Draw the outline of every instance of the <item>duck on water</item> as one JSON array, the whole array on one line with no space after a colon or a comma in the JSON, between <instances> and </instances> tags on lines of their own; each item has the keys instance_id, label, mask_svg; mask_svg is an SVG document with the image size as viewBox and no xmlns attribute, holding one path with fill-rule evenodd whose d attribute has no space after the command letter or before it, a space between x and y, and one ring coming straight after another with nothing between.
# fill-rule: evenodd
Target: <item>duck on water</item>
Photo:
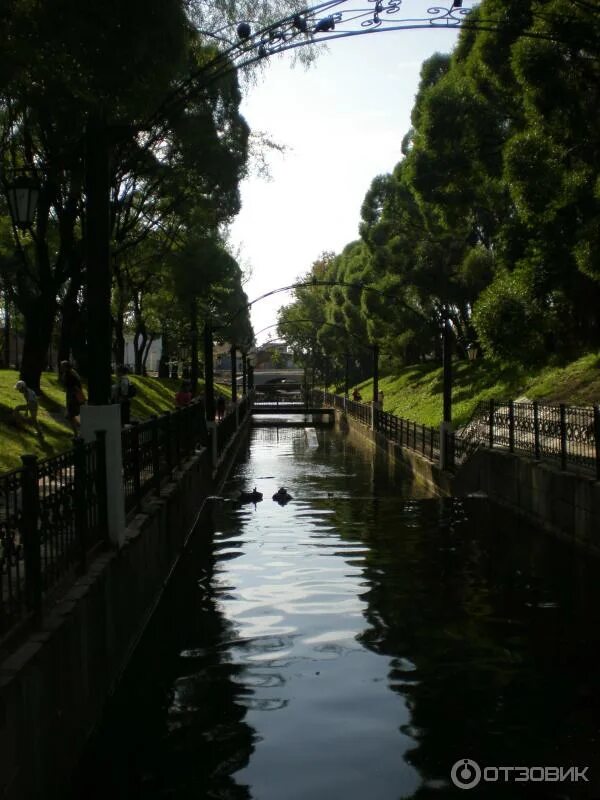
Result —
<instances>
[{"instance_id":1,"label":"duck on water","mask_svg":"<svg viewBox=\"0 0 600 800\"><path fill-rule=\"evenodd\" d=\"M284 505L288 502L294 498L290 494L285 487L281 487L273 496L272 499L282 505Z\"/></svg>"},{"instance_id":2,"label":"duck on water","mask_svg":"<svg viewBox=\"0 0 600 800\"><path fill-rule=\"evenodd\" d=\"M257 491L255 486L252 492L245 491L241 491L238 500L243 503L248 502L255 502L262 501L263 497L263 493Z\"/></svg>"}]
</instances>

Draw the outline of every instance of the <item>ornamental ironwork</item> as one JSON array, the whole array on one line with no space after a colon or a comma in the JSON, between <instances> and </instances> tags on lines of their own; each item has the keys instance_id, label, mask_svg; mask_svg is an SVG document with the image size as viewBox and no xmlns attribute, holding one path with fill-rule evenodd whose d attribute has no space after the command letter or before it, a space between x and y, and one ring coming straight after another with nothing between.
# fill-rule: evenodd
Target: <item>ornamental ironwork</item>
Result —
<instances>
[{"instance_id":1,"label":"ornamental ironwork","mask_svg":"<svg viewBox=\"0 0 600 800\"><path fill-rule=\"evenodd\" d=\"M464 22L471 9L462 6L462 0L444 6L434 5L427 7L423 12L412 15L404 10L403 0L368 0L363 7L354 7L346 0L331 0L324 3L305 9L253 33L249 22L240 23L235 30L241 43L229 43L236 50L233 58L242 60L250 55L265 57L303 45L384 30L399 30L437 27L441 28L458 27Z\"/></svg>"},{"instance_id":2,"label":"ornamental ironwork","mask_svg":"<svg viewBox=\"0 0 600 800\"><path fill-rule=\"evenodd\" d=\"M176 87L142 128L148 130L161 122L162 115L170 109L185 105L189 99L221 77L274 55L298 48L322 43L338 39L378 32L425 29L456 29L462 27L473 8L463 7L463 0L451 0L443 5L417 5L416 0L405 4L405 0L367 0L362 7L357 7L349 0L330 0L296 12L269 25L253 29L252 20L235 23L214 31L198 30L199 34L217 43L218 53L191 74Z\"/></svg>"}]
</instances>

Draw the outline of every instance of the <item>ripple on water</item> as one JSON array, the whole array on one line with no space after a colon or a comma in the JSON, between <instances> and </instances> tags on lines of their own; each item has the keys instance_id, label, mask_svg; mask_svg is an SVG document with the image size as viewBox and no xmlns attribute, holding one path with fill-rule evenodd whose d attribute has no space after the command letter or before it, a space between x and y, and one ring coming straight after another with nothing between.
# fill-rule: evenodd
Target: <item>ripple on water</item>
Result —
<instances>
[{"instance_id":1,"label":"ripple on water","mask_svg":"<svg viewBox=\"0 0 600 800\"><path fill-rule=\"evenodd\" d=\"M151 770L170 764L160 776L161 796L252 797L258 800L396 800L400 797L455 797L444 770L460 755L475 757L469 746L502 758L507 754L565 757L566 762L536 760L528 763L567 763L578 745L588 754L595 745L600 689L585 643L599 637L600 581L549 557L548 539L539 548L528 534L518 536L478 505L472 522L470 506L444 497L424 502L400 498L382 470L348 440L324 432L319 450L310 452L298 442L298 432L271 431L261 439L252 434L250 454L227 489L233 494L256 483L267 498L282 482L297 499L283 509L269 500L254 508L218 503L213 512L217 530L209 566L196 571L189 614L179 604L164 628L188 625L175 636L177 659L166 650L164 629L144 667L147 678L160 671L147 705L159 700L150 713L141 708L139 729L132 736L125 724L125 777L143 760ZM159 734L144 757L137 752L154 729ZM117 750L112 732L108 759ZM201 574L201 601L196 583Z\"/></svg>"}]
</instances>

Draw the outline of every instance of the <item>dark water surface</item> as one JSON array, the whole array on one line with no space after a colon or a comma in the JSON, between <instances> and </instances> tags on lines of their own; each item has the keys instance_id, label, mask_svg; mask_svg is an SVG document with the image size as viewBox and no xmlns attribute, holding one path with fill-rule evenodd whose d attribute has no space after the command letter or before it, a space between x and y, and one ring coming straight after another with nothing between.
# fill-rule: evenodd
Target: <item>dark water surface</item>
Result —
<instances>
[{"instance_id":1,"label":"dark water surface","mask_svg":"<svg viewBox=\"0 0 600 800\"><path fill-rule=\"evenodd\" d=\"M323 429L307 436L302 429L254 428L247 452L213 511L214 535L198 535L158 610L77 776L73 798L254 798L258 800L399 800L403 798L600 798L600 683L598 662L600 631L600 564L532 530L481 499L430 499L422 489L390 483L384 467L336 433ZM472 790L455 789L450 780L451 766L463 757L485 766L588 766L589 783L481 783ZM256 486L266 498L255 506L232 502L240 490ZM295 499L283 508L270 498L284 484Z\"/></svg>"}]
</instances>

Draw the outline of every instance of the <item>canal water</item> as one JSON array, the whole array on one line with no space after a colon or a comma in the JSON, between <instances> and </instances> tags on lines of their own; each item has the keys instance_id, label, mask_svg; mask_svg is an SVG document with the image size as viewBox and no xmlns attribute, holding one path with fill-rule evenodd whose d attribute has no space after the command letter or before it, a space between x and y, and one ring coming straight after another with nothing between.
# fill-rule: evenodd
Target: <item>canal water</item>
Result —
<instances>
[{"instance_id":1,"label":"canal water","mask_svg":"<svg viewBox=\"0 0 600 800\"><path fill-rule=\"evenodd\" d=\"M390 481L385 464L332 429L252 428L248 445L220 499L212 503L212 531L196 536L139 647L101 727L88 748L72 787L72 798L254 798L258 800L399 800L403 798L598 798L600 729L600 564L531 529L483 499L434 499L417 486ZM561 774L578 781L539 781L559 775L540 768L588 767L587 772ZM530 782L503 782L512 767L533 767ZM234 498L255 486L264 494L263 502L241 504ZM450 770L460 760L456 778L466 784L485 768L479 783L470 790L455 787ZM294 498L286 506L274 502L270 496L283 484Z\"/></svg>"}]
</instances>

